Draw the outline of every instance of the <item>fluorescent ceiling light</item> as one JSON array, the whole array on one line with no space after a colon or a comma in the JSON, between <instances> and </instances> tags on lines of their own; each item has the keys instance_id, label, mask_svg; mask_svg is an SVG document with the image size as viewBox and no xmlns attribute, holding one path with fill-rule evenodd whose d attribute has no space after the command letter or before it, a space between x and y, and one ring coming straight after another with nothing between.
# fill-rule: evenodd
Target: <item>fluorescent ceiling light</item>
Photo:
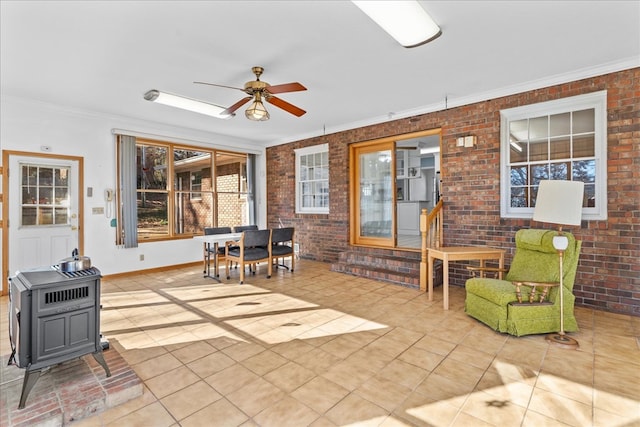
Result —
<instances>
[{"instance_id":1,"label":"fluorescent ceiling light","mask_svg":"<svg viewBox=\"0 0 640 427\"><path fill-rule=\"evenodd\" d=\"M227 119L233 116L228 114L220 114L227 108L207 103L193 99L154 90L150 90L143 96L146 100L198 113L222 119Z\"/></svg>"},{"instance_id":2,"label":"fluorescent ceiling light","mask_svg":"<svg viewBox=\"0 0 640 427\"><path fill-rule=\"evenodd\" d=\"M440 149L439 147L428 147L424 148L421 148L420 150L420 154L428 154L439 153Z\"/></svg>"},{"instance_id":3,"label":"fluorescent ceiling light","mask_svg":"<svg viewBox=\"0 0 640 427\"><path fill-rule=\"evenodd\" d=\"M510 143L511 147L513 147L516 151L521 152L523 151L522 147L516 142L515 141L511 141Z\"/></svg>"},{"instance_id":4,"label":"fluorescent ceiling light","mask_svg":"<svg viewBox=\"0 0 640 427\"><path fill-rule=\"evenodd\" d=\"M414 47L428 42L438 37L442 33L439 27L417 1L402 1L398 0L382 1L351 1L404 47Z\"/></svg>"}]
</instances>

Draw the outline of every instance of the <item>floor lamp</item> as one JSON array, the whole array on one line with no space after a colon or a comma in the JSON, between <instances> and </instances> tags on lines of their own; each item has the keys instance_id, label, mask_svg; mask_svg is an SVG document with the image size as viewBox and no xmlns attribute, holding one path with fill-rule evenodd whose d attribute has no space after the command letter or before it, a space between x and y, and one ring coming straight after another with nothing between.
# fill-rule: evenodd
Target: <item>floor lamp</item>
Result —
<instances>
[{"instance_id":1,"label":"floor lamp","mask_svg":"<svg viewBox=\"0 0 640 427\"><path fill-rule=\"evenodd\" d=\"M584 183L575 181L543 180L539 185L533 217L535 221L555 224L559 226L558 235L553 237L553 245L559 255L559 280L560 316L560 332L547 335L547 340L554 344L570 348L575 348L579 347L578 341L565 335L564 326L563 275L563 255L568 246L568 238L562 232L562 225L580 225L583 201Z\"/></svg>"}]
</instances>

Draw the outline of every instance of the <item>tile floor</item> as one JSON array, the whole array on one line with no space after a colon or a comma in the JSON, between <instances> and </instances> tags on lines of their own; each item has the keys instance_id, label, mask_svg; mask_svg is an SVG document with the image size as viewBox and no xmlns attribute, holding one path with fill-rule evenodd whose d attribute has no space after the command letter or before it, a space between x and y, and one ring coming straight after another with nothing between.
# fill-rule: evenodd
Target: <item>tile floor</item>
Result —
<instances>
[{"instance_id":1,"label":"tile floor","mask_svg":"<svg viewBox=\"0 0 640 427\"><path fill-rule=\"evenodd\" d=\"M576 308L581 331L572 335L581 343L577 351L550 346L541 335L518 338L498 334L463 313L464 288L452 287L449 311L442 310L441 289L437 287L433 303L420 291L329 271L329 264L301 260L293 274L280 269L266 280L263 266L256 276L248 276L244 285L237 285L237 275L221 285L203 277L198 267L103 280L102 332L126 359L146 385L143 396L72 425L81 426L411 426L640 426L640 318Z\"/></svg>"}]
</instances>

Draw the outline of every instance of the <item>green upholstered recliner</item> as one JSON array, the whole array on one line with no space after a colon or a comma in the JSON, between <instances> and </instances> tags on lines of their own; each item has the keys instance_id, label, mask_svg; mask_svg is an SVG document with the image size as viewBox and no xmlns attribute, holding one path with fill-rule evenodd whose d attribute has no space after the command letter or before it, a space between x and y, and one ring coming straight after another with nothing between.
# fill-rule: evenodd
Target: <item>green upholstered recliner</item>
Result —
<instances>
[{"instance_id":1,"label":"green upholstered recliner","mask_svg":"<svg viewBox=\"0 0 640 427\"><path fill-rule=\"evenodd\" d=\"M503 280L484 277L475 277L468 279L465 285L466 292L465 307L466 313L497 331L517 336L557 332L560 330L559 286L551 287L544 303L539 302L539 292L535 294L534 302L529 302L530 286L521 286L523 303L519 303L514 282L528 282L555 283L559 282L559 256L551 241L558 232L550 230L522 229L516 233L516 251L509 270ZM569 240L569 245L563 256L563 269L564 331L569 332L578 331L578 326L574 314L574 296L572 291L575 279L581 245L581 241L577 241L572 234L564 232Z\"/></svg>"}]
</instances>

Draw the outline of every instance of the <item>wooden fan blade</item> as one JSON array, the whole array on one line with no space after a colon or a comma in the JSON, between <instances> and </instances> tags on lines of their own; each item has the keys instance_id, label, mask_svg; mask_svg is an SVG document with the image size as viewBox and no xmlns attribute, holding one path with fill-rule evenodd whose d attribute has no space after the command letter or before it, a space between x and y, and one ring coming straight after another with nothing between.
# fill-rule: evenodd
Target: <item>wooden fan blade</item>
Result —
<instances>
[{"instance_id":1,"label":"wooden fan blade","mask_svg":"<svg viewBox=\"0 0 640 427\"><path fill-rule=\"evenodd\" d=\"M272 96L265 98L268 102L294 115L298 117L304 115L307 111L300 109L300 108L289 103L279 98Z\"/></svg>"},{"instance_id":2,"label":"wooden fan blade","mask_svg":"<svg viewBox=\"0 0 640 427\"><path fill-rule=\"evenodd\" d=\"M290 92L301 91L308 90L303 85L297 82L290 83L269 86L266 89L266 91L272 94L276 94Z\"/></svg>"},{"instance_id":3,"label":"wooden fan blade","mask_svg":"<svg viewBox=\"0 0 640 427\"><path fill-rule=\"evenodd\" d=\"M221 115L228 115L232 114L239 108L253 98L249 96L240 100L222 112Z\"/></svg>"},{"instance_id":4,"label":"wooden fan blade","mask_svg":"<svg viewBox=\"0 0 640 427\"><path fill-rule=\"evenodd\" d=\"M192 82L195 84L199 84L212 86L219 87L228 88L238 90L245 92L245 89L241 88L234 87L216 84L204 82L196 81Z\"/></svg>"}]
</instances>

